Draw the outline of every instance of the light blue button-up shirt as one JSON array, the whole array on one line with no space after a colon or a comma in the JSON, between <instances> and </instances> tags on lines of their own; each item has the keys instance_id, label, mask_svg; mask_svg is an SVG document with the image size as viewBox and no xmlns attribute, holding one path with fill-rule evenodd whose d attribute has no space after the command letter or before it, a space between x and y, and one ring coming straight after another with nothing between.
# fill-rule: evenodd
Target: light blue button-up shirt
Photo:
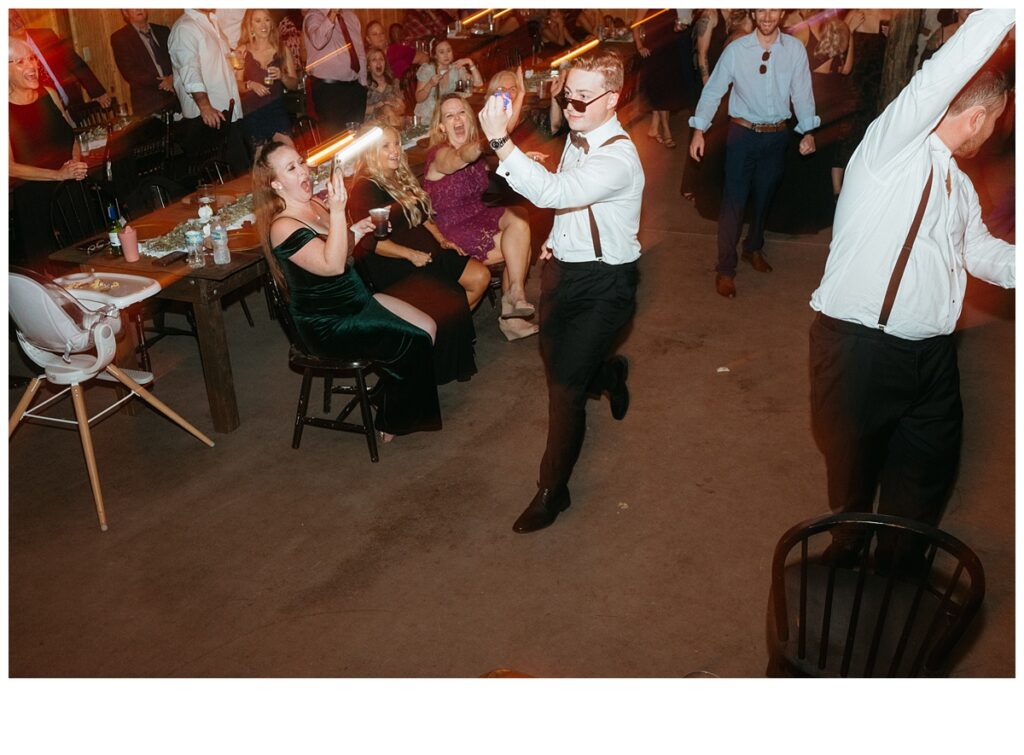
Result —
<instances>
[{"instance_id":1,"label":"light blue button-up shirt","mask_svg":"<svg viewBox=\"0 0 1024 755\"><path fill-rule=\"evenodd\" d=\"M820 126L820 118L816 115L806 48L798 39L780 32L768 49L770 56L768 61L762 61L764 49L759 42L755 31L736 40L725 48L703 90L694 115L689 120L689 126L703 131L707 130L722 98L732 83L733 87L728 109L730 116L745 119L755 124L773 124L790 118L790 102L798 121L796 131L802 134ZM762 63L767 69L764 74L759 73Z\"/></svg>"}]
</instances>

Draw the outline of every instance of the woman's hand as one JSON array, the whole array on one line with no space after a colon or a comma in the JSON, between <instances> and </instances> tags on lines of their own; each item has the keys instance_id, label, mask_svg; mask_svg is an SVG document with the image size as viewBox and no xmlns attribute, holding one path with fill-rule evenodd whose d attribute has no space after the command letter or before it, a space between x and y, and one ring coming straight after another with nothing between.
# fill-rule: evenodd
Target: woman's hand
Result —
<instances>
[{"instance_id":1,"label":"woman's hand","mask_svg":"<svg viewBox=\"0 0 1024 755\"><path fill-rule=\"evenodd\" d=\"M467 256L466 252L457 244L446 238L437 239L442 249L447 249L454 250L461 256Z\"/></svg>"},{"instance_id":2,"label":"woman's hand","mask_svg":"<svg viewBox=\"0 0 1024 755\"><path fill-rule=\"evenodd\" d=\"M375 224L370 216L368 216L349 227L353 234L355 243L358 244L361 238L375 231Z\"/></svg>"},{"instance_id":3,"label":"woman's hand","mask_svg":"<svg viewBox=\"0 0 1024 755\"><path fill-rule=\"evenodd\" d=\"M271 65L267 69L267 76L273 80L278 80L282 78L282 73L280 67Z\"/></svg>"},{"instance_id":4,"label":"woman's hand","mask_svg":"<svg viewBox=\"0 0 1024 755\"><path fill-rule=\"evenodd\" d=\"M330 180L327 185L327 193L328 195L327 206L333 218L336 212L340 213L343 218L344 211L347 201L347 193L344 183L344 176L340 170L334 172Z\"/></svg>"},{"instance_id":5,"label":"woman's hand","mask_svg":"<svg viewBox=\"0 0 1024 755\"><path fill-rule=\"evenodd\" d=\"M431 262L432 258L429 254L415 250L409 248L407 258L414 266L422 268Z\"/></svg>"},{"instance_id":6,"label":"woman's hand","mask_svg":"<svg viewBox=\"0 0 1024 755\"><path fill-rule=\"evenodd\" d=\"M525 99L527 92L523 70L522 66L520 64L516 69L517 91L513 104L521 104Z\"/></svg>"},{"instance_id":7,"label":"woman's hand","mask_svg":"<svg viewBox=\"0 0 1024 755\"><path fill-rule=\"evenodd\" d=\"M82 180L86 177L88 170L88 165L84 162L73 160L69 160L63 164L61 168L57 170L58 176L58 180Z\"/></svg>"},{"instance_id":8,"label":"woman's hand","mask_svg":"<svg viewBox=\"0 0 1024 755\"><path fill-rule=\"evenodd\" d=\"M469 57L465 57L454 61L452 65L457 68L462 67L470 67L473 65L473 61Z\"/></svg>"},{"instance_id":9,"label":"woman's hand","mask_svg":"<svg viewBox=\"0 0 1024 755\"><path fill-rule=\"evenodd\" d=\"M248 91L254 92L257 96L261 97L269 95L270 91L265 85L259 82L251 81L246 81L245 84Z\"/></svg>"},{"instance_id":10,"label":"woman's hand","mask_svg":"<svg viewBox=\"0 0 1024 755\"><path fill-rule=\"evenodd\" d=\"M548 159L548 155L542 152L536 151L526 151L525 154L527 157L536 162L543 162Z\"/></svg>"}]
</instances>

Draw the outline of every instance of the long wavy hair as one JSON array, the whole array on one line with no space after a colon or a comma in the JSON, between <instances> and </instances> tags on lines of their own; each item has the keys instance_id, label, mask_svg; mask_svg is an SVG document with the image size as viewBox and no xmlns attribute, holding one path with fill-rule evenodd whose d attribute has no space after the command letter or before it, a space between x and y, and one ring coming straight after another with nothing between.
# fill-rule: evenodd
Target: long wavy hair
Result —
<instances>
[{"instance_id":1,"label":"long wavy hair","mask_svg":"<svg viewBox=\"0 0 1024 755\"><path fill-rule=\"evenodd\" d=\"M432 204L429 196L422 188L409 166L404 150L400 150L399 164L393 177L387 177L380 158L383 139L373 147L365 151L361 157L358 169L359 174L375 183L401 205L410 227L415 227L430 219L433 212ZM391 134L401 143L400 133L394 128L380 122L368 122L359 131L360 136L374 126L379 126L386 135Z\"/></svg>"},{"instance_id":2,"label":"long wavy hair","mask_svg":"<svg viewBox=\"0 0 1024 755\"><path fill-rule=\"evenodd\" d=\"M429 136L429 147L448 142L448 135L441 130L441 108L444 103L453 100L458 100L467 116L467 142L476 141L479 137L479 131L476 114L472 111L465 98L456 93L449 93L441 98L435 107L431 120Z\"/></svg>"},{"instance_id":3,"label":"long wavy hair","mask_svg":"<svg viewBox=\"0 0 1024 755\"><path fill-rule=\"evenodd\" d=\"M244 14L241 22L239 36L239 42L240 46L248 46L253 39L252 20L255 13L261 11L265 12L271 19L271 28L268 40L275 52L281 55L282 49L280 42L278 25L273 19L273 15L268 9L247 9Z\"/></svg>"},{"instance_id":4,"label":"long wavy hair","mask_svg":"<svg viewBox=\"0 0 1024 755\"><path fill-rule=\"evenodd\" d=\"M272 251L270 236L270 228L274 218L286 209L286 203L270 185L277 176L269 160L270 156L279 149L290 145L276 140L272 140L257 148L252 170L252 182L253 203L263 254L276 284L283 297L287 300L289 296L287 283L280 265Z\"/></svg>"}]
</instances>

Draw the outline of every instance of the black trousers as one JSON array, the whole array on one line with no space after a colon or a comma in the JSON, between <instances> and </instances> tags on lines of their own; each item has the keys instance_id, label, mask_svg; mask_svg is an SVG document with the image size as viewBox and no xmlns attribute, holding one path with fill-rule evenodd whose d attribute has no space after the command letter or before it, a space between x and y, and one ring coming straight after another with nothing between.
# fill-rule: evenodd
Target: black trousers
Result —
<instances>
[{"instance_id":1,"label":"black trousers","mask_svg":"<svg viewBox=\"0 0 1024 755\"><path fill-rule=\"evenodd\" d=\"M717 273L731 277L735 276L737 261L736 249L748 200L753 202L750 224L743 246L746 252L760 251L764 245L764 230L770 204L782 180L790 135L788 131L769 133L759 133L730 122L728 126L723 194L717 234L718 254Z\"/></svg>"},{"instance_id":2,"label":"black trousers","mask_svg":"<svg viewBox=\"0 0 1024 755\"><path fill-rule=\"evenodd\" d=\"M542 271L542 290L539 304L540 326L540 343L548 384L549 412L547 442L540 469L539 488L551 488L567 484L581 449L586 427L585 405L588 394L598 395L614 386L614 376L607 362L618 337L631 320L636 308L635 298L639 272L637 262L611 266L601 262L565 263L551 258Z\"/></svg>"},{"instance_id":3,"label":"black trousers","mask_svg":"<svg viewBox=\"0 0 1024 755\"><path fill-rule=\"evenodd\" d=\"M235 176L241 176L249 172L252 162L244 137L241 121L221 123L219 129L212 129L204 123L201 117L182 119L178 124L178 137L186 156L202 153L213 141L224 137L219 133L220 129L228 129L225 151L225 157Z\"/></svg>"},{"instance_id":4,"label":"black trousers","mask_svg":"<svg viewBox=\"0 0 1024 755\"><path fill-rule=\"evenodd\" d=\"M815 437L827 460L829 506L836 512L870 512L878 490L878 511L937 526L956 478L962 435L962 408L956 351L952 336L940 336L912 342L875 329L819 315L810 328L810 350L812 419Z\"/></svg>"},{"instance_id":5,"label":"black trousers","mask_svg":"<svg viewBox=\"0 0 1024 755\"><path fill-rule=\"evenodd\" d=\"M321 137L325 140L344 130L346 123L354 122L361 124L365 116L367 93L367 89L357 81L345 82L328 82L314 77L312 81L311 92Z\"/></svg>"}]
</instances>

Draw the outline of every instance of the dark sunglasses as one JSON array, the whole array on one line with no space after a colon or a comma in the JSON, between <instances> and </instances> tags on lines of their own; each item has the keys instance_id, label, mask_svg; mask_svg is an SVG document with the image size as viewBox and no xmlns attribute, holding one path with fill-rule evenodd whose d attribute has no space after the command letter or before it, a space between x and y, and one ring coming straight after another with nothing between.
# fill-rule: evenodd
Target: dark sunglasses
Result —
<instances>
[{"instance_id":1,"label":"dark sunglasses","mask_svg":"<svg viewBox=\"0 0 1024 755\"><path fill-rule=\"evenodd\" d=\"M614 90L609 90L589 101L584 101L577 99L568 98L563 90L556 98L560 106L564 109L571 105L576 112L584 113L589 106L608 94Z\"/></svg>"},{"instance_id":2,"label":"dark sunglasses","mask_svg":"<svg viewBox=\"0 0 1024 755\"><path fill-rule=\"evenodd\" d=\"M769 59L771 54L770 51L765 51L761 57L762 63L759 68L759 73L763 75L767 72L767 66L766 64Z\"/></svg>"}]
</instances>

